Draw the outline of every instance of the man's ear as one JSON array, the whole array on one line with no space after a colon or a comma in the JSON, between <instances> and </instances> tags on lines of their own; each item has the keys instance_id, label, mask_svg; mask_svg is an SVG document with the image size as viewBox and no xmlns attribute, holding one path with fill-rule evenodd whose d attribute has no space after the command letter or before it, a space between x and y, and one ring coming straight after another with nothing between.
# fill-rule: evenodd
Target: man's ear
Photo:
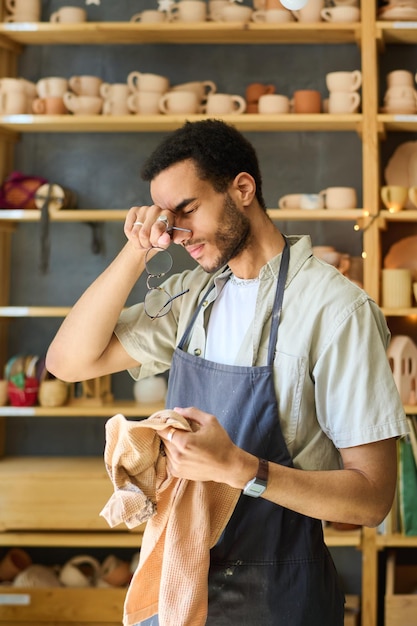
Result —
<instances>
[{"instance_id":1,"label":"man's ear","mask_svg":"<svg viewBox=\"0 0 417 626\"><path fill-rule=\"evenodd\" d=\"M235 178L233 182L233 187L240 197L240 199L244 206L248 206L252 201L255 195L256 191L256 186L254 178L250 174L246 172L240 172Z\"/></svg>"}]
</instances>

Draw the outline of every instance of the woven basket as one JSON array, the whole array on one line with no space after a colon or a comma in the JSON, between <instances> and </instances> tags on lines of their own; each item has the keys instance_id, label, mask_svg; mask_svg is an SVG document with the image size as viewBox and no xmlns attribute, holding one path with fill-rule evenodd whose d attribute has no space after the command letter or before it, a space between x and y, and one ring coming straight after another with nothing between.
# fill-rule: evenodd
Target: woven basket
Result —
<instances>
[{"instance_id":1,"label":"woven basket","mask_svg":"<svg viewBox=\"0 0 417 626\"><path fill-rule=\"evenodd\" d=\"M39 405L46 407L56 407L63 406L67 401L69 387L67 383L57 379L50 380L43 380L40 384L38 395Z\"/></svg>"}]
</instances>

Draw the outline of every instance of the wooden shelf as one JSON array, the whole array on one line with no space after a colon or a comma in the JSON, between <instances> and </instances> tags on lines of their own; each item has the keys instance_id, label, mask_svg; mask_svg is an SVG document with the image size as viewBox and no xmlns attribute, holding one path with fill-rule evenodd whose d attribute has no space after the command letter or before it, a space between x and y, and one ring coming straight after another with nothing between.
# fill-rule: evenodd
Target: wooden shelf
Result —
<instances>
[{"instance_id":1,"label":"wooden shelf","mask_svg":"<svg viewBox=\"0 0 417 626\"><path fill-rule=\"evenodd\" d=\"M68 313L71 307L43 306L6 306L4 307L0 307L0 318L11 318L34 317L65 317Z\"/></svg>"},{"instance_id":2,"label":"wooden shelf","mask_svg":"<svg viewBox=\"0 0 417 626\"><path fill-rule=\"evenodd\" d=\"M376 542L377 546L381 548L390 547L413 547L417 548L417 536L408 536L398 533L391 534L377 534L376 538Z\"/></svg>"},{"instance_id":3,"label":"wooden shelf","mask_svg":"<svg viewBox=\"0 0 417 626\"><path fill-rule=\"evenodd\" d=\"M306 43L323 44L359 43L361 36L361 23L337 24L324 23L310 24L291 23L275 25L271 24L206 22L198 23L192 25L179 23L145 24L130 22L88 22L81 24L54 24L42 23L0 23L0 45L8 49L11 44L28 45L60 45L64 44L89 45L168 43L183 44L298 44Z\"/></svg>"},{"instance_id":4,"label":"wooden shelf","mask_svg":"<svg viewBox=\"0 0 417 626\"><path fill-rule=\"evenodd\" d=\"M342 531L333 529L331 526L326 526L324 529L324 536L326 544L330 547L353 547L360 548L362 539L361 529L356 530Z\"/></svg>"},{"instance_id":5,"label":"wooden shelf","mask_svg":"<svg viewBox=\"0 0 417 626\"><path fill-rule=\"evenodd\" d=\"M197 114L183 115L133 115L120 116L94 115L35 115L16 115L0 116L0 130L17 133L26 132L98 132L102 133L111 132L162 132L174 130L183 125L186 120L195 121L207 119L206 115ZM325 114L295 114L291 113L282 115L240 114L223 115L222 119L229 122L242 131L268 132L273 131L287 132L302 131L347 131L362 133L362 116L358 114L335 115Z\"/></svg>"},{"instance_id":6,"label":"wooden shelf","mask_svg":"<svg viewBox=\"0 0 417 626\"><path fill-rule=\"evenodd\" d=\"M111 403L97 404L88 401L82 402L82 400L62 406L53 408L49 407L36 406L30 407L0 406L0 417L26 416L37 417L52 417L56 418L65 417L102 417L109 418L117 413L121 413L127 417L147 417L155 412L164 408L163 404L140 404L133 401L115 401Z\"/></svg>"},{"instance_id":7,"label":"wooden shelf","mask_svg":"<svg viewBox=\"0 0 417 626\"><path fill-rule=\"evenodd\" d=\"M390 308L382 307L382 310L386 318L387 317L407 317L412 316L417 318L417 307L411 308Z\"/></svg>"},{"instance_id":8,"label":"wooden shelf","mask_svg":"<svg viewBox=\"0 0 417 626\"><path fill-rule=\"evenodd\" d=\"M417 22L405 21L395 21L391 22L385 21L376 21L376 34L377 40L381 45L388 44L417 44Z\"/></svg>"},{"instance_id":9,"label":"wooden shelf","mask_svg":"<svg viewBox=\"0 0 417 626\"><path fill-rule=\"evenodd\" d=\"M417 114L378 114L377 119L380 126L380 132L384 137L386 131L397 132L417 132Z\"/></svg>"},{"instance_id":10,"label":"wooden shelf","mask_svg":"<svg viewBox=\"0 0 417 626\"><path fill-rule=\"evenodd\" d=\"M139 548L142 540L143 530L139 529L132 531L121 531L115 530L110 532L104 531L100 532L96 531L92 532L58 532L54 531L42 532L32 532L28 531L16 532L0 532L0 546L5 546L16 547L20 546L41 547L83 547L87 549L101 547Z\"/></svg>"},{"instance_id":11,"label":"wooden shelf","mask_svg":"<svg viewBox=\"0 0 417 626\"><path fill-rule=\"evenodd\" d=\"M335 210L307 210L275 209L269 208L268 213L272 219L282 221L286 220L295 221L355 221L363 217L363 209ZM58 222L88 222L92 221L105 222L123 222L126 216L127 210L123 209L92 209L66 210L56 211L50 213L50 220ZM0 210L0 230L2 222L36 222L40 221L41 212L37 210ZM1 307L0 312L6 308L8 307Z\"/></svg>"}]
</instances>

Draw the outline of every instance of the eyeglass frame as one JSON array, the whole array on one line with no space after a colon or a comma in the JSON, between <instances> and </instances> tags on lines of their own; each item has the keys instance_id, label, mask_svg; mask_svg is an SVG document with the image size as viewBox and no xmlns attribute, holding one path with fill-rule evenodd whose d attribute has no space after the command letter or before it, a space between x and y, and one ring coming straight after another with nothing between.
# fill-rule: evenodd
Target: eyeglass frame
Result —
<instances>
[{"instance_id":1,"label":"eyeglass frame","mask_svg":"<svg viewBox=\"0 0 417 626\"><path fill-rule=\"evenodd\" d=\"M164 248L155 247L151 247L146 251L145 258L145 270L147 274L146 286L148 290L145 296L143 304L144 304L144 310L147 316L153 321L166 315L172 310L172 302L179 297L189 292L189 289L184 290L176 295L172 296L168 293L164 287L158 286L153 287L150 283L151 279L156 278L161 278L167 274L172 268L173 264L173 260L172 256L168 250ZM170 267L166 271L156 274L152 274L148 269L148 255L151 250L158 250L161 252L165 252L170 257L171 263ZM146 308L146 299L151 292L157 290L165 293L168 298L167 302L159 310L156 315L151 315ZM161 314L161 311L170 305L166 312Z\"/></svg>"}]
</instances>

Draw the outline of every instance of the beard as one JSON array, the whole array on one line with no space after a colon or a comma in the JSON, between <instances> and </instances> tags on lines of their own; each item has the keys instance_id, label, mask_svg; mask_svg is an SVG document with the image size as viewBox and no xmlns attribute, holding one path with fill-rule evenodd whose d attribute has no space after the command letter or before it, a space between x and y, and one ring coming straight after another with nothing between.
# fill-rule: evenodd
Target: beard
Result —
<instances>
[{"instance_id":1,"label":"beard","mask_svg":"<svg viewBox=\"0 0 417 626\"><path fill-rule=\"evenodd\" d=\"M250 222L246 215L240 211L228 193L226 193L223 208L222 222L215 233L214 240L218 250L218 255L216 260L209 266L202 266L205 271L209 273L214 273L223 267L232 259L239 255L247 246L250 236Z\"/></svg>"}]
</instances>

